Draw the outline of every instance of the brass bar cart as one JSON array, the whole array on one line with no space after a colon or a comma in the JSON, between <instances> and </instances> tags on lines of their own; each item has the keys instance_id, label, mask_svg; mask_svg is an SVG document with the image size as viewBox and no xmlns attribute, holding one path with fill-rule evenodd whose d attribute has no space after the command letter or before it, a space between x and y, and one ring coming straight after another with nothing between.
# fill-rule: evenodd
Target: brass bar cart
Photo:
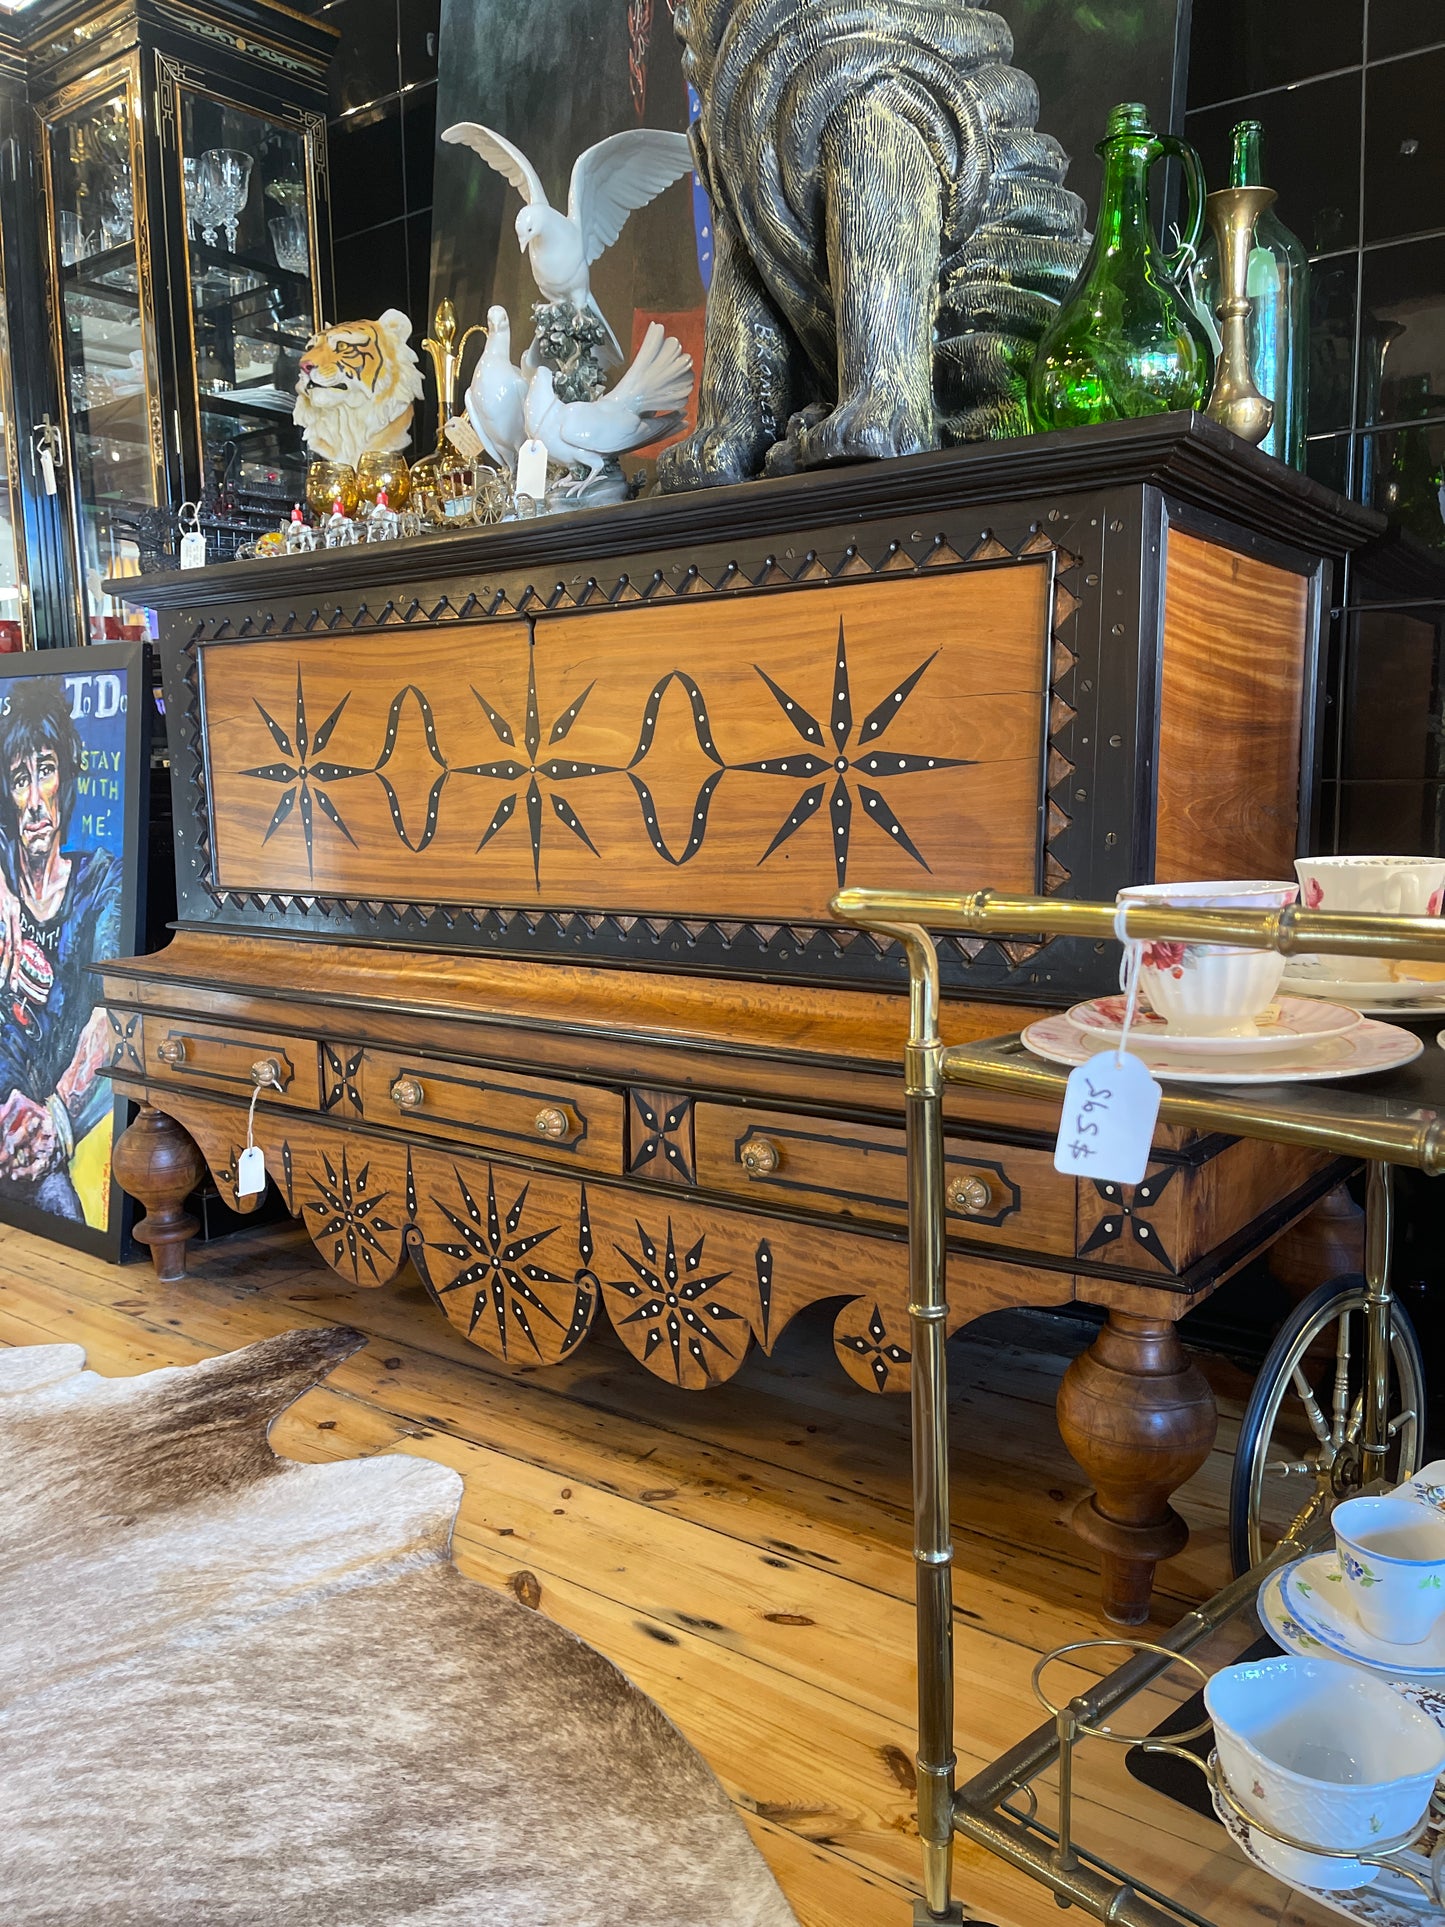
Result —
<instances>
[{"instance_id":1,"label":"brass bar cart","mask_svg":"<svg viewBox=\"0 0 1445 1927\"><path fill-rule=\"evenodd\" d=\"M1054 1717L960 1790L956 1785L952 1633L953 1605L945 1332L948 1313L943 1183L943 1093L949 1082L1061 1102L1068 1074L1028 1053L1016 1035L946 1048L939 1029L939 979L933 931L1014 939L1065 937L1114 942L1119 906L982 892L966 895L845 889L830 906L839 919L900 941L910 972L909 1033L905 1053L912 1369L911 1409L918 1652L918 1794L924 1897L915 1915L918 1926L966 1919L952 1892L954 1835L971 1838L1052 1889L1057 1899L1122 1927L1209 1927L1199 1915L1074 1846L1070 1829L1073 1747L1252 1599L1262 1579L1326 1530L1326 1505L1308 1505L1270 1558L1184 1618L1162 1642L1117 1641L1138 1650L1089 1692L1050 1712ZM1367 1163L1365 1396L1358 1450L1358 1484L1378 1480L1387 1456L1393 1166L1405 1165L1435 1176L1445 1170L1445 1117L1405 1089L1397 1098L1380 1077L1367 1093L1327 1085L1164 1088L1159 1121L1355 1156ZM1328 914L1293 907L1264 912L1142 905L1129 905L1123 930L1130 939L1226 944L1281 952L1445 962L1445 924L1440 919ZM1038 1825L1031 1781L1058 1764L1060 1824L1053 1832Z\"/></svg>"}]
</instances>

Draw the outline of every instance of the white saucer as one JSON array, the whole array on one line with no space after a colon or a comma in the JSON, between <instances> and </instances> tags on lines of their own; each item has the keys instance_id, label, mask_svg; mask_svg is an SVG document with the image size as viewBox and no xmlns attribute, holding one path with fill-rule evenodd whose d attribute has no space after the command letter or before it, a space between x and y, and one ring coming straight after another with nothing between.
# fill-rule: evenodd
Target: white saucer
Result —
<instances>
[{"instance_id":1,"label":"white saucer","mask_svg":"<svg viewBox=\"0 0 1445 1927\"><path fill-rule=\"evenodd\" d=\"M1283 1603L1296 1622L1319 1641L1332 1654L1390 1678L1401 1672L1421 1680L1445 1680L1445 1618L1440 1621L1427 1639L1415 1645L1400 1645L1381 1640L1361 1627L1348 1602L1336 1552L1330 1549L1291 1564L1282 1573L1281 1592Z\"/></svg>"},{"instance_id":2,"label":"white saucer","mask_svg":"<svg viewBox=\"0 0 1445 1927\"><path fill-rule=\"evenodd\" d=\"M1341 1002L1377 1016L1389 1015L1407 1018L1445 1015L1445 982L1420 980L1365 981L1341 979L1299 969L1293 959L1281 982L1281 992L1294 997Z\"/></svg>"},{"instance_id":3,"label":"white saucer","mask_svg":"<svg viewBox=\"0 0 1445 1927\"><path fill-rule=\"evenodd\" d=\"M1221 1053L1160 1049L1154 1042L1130 1039L1129 1054L1138 1057L1159 1080L1177 1083L1268 1084L1334 1080L1374 1074L1410 1063L1424 1049L1420 1038L1393 1025L1363 1019L1349 1031L1313 1040L1301 1040L1293 1050L1272 1052L1264 1060L1227 1058ZM1054 1063L1076 1067L1109 1046L1098 1034L1081 1031L1067 1013L1056 1013L1025 1028L1020 1039L1030 1052Z\"/></svg>"},{"instance_id":4,"label":"white saucer","mask_svg":"<svg viewBox=\"0 0 1445 1927\"><path fill-rule=\"evenodd\" d=\"M1280 998L1256 1019L1252 1033L1215 1036L1195 1036L1171 1030L1166 1020L1142 1004L1137 1012L1129 1034L1154 1048L1230 1057L1251 1056L1290 1050L1305 1040L1314 1040L1350 1031L1362 1021L1360 1011L1315 998ZM1070 1021L1103 1048L1120 1040L1127 1001L1121 993L1075 1005L1066 1013Z\"/></svg>"}]
</instances>

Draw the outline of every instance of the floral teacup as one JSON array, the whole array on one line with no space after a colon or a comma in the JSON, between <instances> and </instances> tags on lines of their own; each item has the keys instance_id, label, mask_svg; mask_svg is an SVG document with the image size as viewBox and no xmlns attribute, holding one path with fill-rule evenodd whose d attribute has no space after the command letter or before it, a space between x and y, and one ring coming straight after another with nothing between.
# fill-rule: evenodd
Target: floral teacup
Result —
<instances>
[{"instance_id":1,"label":"floral teacup","mask_svg":"<svg viewBox=\"0 0 1445 1927\"><path fill-rule=\"evenodd\" d=\"M1347 914L1358 913L1421 916L1439 916L1445 903L1445 859L1393 856L1335 856L1297 859L1295 865L1300 885L1300 899L1305 909ZM1347 981L1387 981L1391 973L1383 961L1332 955L1323 959L1331 978Z\"/></svg>"},{"instance_id":2,"label":"floral teacup","mask_svg":"<svg viewBox=\"0 0 1445 1927\"><path fill-rule=\"evenodd\" d=\"M1250 1849L1288 1883L1331 1891L1362 1886L1376 1879L1379 1869L1354 1859L1322 1857L1270 1840L1264 1826L1307 1844L1369 1853L1412 1831L1425 1814L1437 1775L1445 1765L1445 1732L1383 1680L1342 1662L1287 1657L1227 1667L1210 1679L1204 1691L1224 1779L1239 1804L1262 1824L1250 1830Z\"/></svg>"},{"instance_id":3,"label":"floral teacup","mask_svg":"<svg viewBox=\"0 0 1445 1927\"><path fill-rule=\"evenodd\" d=\"M1286 960L1278 953L1232 946L1146 941L1142 950L1140 984L1146 1001L1174 1032L1202 1036L1250 1035L1278 989ZM1118 893L1119 902L1197 909L1238 908L1261 910L1284 907L1295 900L1298 886L1289 882L1227 881L1132 886Z\"/></svg>"},{"instance_id":4,"label":"floral teacup","mask_svg":"<svg viewBox=\"0 0 1445 1927\"><path fill-rule=\"evenodd\" d=\"M1349 1604L1364 1631L1392 1645L1417 1645L1428 1638L1445 1609L1445 1517L1406 1494L1356 1497L1337 1507L1332 1518L1341 1573Z\"/></svg>"}]
</instances>

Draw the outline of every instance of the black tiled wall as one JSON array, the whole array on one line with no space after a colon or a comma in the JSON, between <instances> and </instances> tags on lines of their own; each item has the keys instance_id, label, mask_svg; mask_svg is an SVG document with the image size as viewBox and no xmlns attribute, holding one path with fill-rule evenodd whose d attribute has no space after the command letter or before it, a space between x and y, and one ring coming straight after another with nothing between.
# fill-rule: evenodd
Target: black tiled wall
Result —
<instances>
[{"instance_id":1,"label":"black tiled wall","mask_svg":"<svg viewBox=\"0 0 1445 1927\"><path fill-rule=\"evenodd\" d=\"M415 340L428 332L433 161L436 137L436 79L441 0L323 0L309 9L340 30L341 38L333 67L328 135L336 313L327 320L374 317L393 305L410 315Z\"/></svg>"},{"instance_id":2,"label":"black tiled wall","mask_svg":"<svg viewBox=\"0 0 1445 1927\"><path fill-rule=\"evenodd\" d=\"M1194 0L1186 132L1201 151L1211 184L1226 179L1229 128L1242 118L1264 123L1266 180L1279 191L1278 213L1308 246L1313 260L1309 468L1318 479L1384 509L1393 521L1387 541L1343 571L1330 651L1319 844L1355 853L1445 850L1445 750L1441 720L1445 672L1445 78L1445 4L1427 0Z\"/></svg>"}]
</instances>

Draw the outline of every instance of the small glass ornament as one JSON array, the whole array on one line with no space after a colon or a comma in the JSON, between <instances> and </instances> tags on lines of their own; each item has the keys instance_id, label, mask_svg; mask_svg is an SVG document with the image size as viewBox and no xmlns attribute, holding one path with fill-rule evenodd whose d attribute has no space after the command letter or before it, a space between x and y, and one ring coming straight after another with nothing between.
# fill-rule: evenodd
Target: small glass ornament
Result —
<instances>
[{"instance_id":1,"label":"small glass ornament","mask_svg":"<svg viewBox=\"0 0 1445 1927\"><path fill-rule=\"evenodd\" d=\"M407 506L411 493L410 470L405 458L400 452L372 451L364 453L356 470L359 503L375 505L384 493L393 511L398 511Z\"/></svg>"},{"instance_id":2,"label":"small glass ornament","mask_svg":"<svg viewBox=\"0 0 1445 1927\"><path fill-rule=\"evenodd\" d=\"M337 497L333 509L325 521L323 539L325 548L330 549L354 545L359 541L359 532L356 524L346 513L342 499Z\"/></svg>"},{"instance_id":3,"label":"small glass ornament","mask_svg":"<svg viewBox=\"0 0 1445 1927\"><path fill-rule=\"evenodd\" d=\"M259 536L255 545L256 557L270 557L286 554L286 531L278 530L268 531Z\"/></svg>"},{"instance_id":4,"label":"small glass ornament","mask_svg":"<svg viewBox=\"0 0 1445 1927\"><path fill-rule=\"evenodd\" d=\"M398 539L400 534L400 518L389 502L387 492L383 488L374 504L365 517L366 541L372 543Z\"/></svg>"},{"instance_id":5,"label":"small glass ornament","mask_svg":"<svg viewBox=\"0 0 1445 1927\"><path fill-rule=\"evenodd\" d=\"M317 523L327 516L333 503L339 499L347 516L354 516L360 503L356 469L350 465L315 459L308 467L306 486L306 503Z\"/></svg>"},{"instance_id":6,"label":"small glass ornament","mask_svg":"<svg viewBox=\"0 0 1445 1927\"><path fill-rule=\"evenodd\" d=\"M316 545L316 533L305 521L300 504L293 505L290 523L285 533L285 546L287 553L302 553L314 551Z\"/></svg>"}]
</instances>

